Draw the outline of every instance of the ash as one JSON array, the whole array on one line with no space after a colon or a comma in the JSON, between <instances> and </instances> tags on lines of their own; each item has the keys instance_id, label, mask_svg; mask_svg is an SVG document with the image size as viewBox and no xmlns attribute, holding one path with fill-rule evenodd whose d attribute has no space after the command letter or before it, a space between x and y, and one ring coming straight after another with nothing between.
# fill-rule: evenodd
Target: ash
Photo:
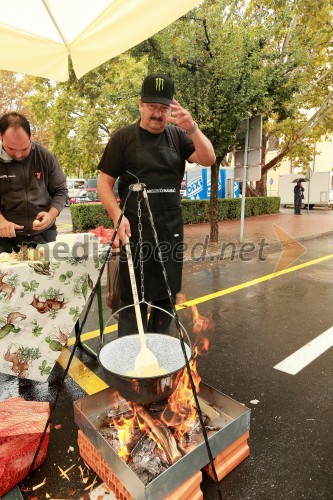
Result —
<instances>
[{"instance_id":1,"label":"ash","mask_svg":"<svg viewBox=\"0 0 333 500\"><path fill-rule=\"evenodd\" d=\"M162 452L158 448L156 442L146 434L143 434L140 438L137 444L133 449L131 453L131 459L129 464L133 471L137 474L144 485L146 485L169 467L161 456Z\"/></svg>"}]
</instances>

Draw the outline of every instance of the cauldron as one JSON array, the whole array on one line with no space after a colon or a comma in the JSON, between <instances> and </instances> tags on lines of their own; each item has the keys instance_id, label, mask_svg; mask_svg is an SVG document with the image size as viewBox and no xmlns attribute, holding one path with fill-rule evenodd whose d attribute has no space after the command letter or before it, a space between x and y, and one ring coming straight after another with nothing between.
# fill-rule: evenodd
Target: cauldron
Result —
<instances>
[{"instance_id":1,"label":"cauldron","mask_svg":"<svg viewBox=\"0 0 333 500\"><path fill-rule=\"evenodd\" d=\"M112 386L127 400L133 402L143 404L148 404L158 402L168 398L173 393L177 386L186 365L180 339L164 334L146 333L145 336L147 346L155 355L160 366L166 370L167 374L151 377L132 377L125 374L133 370L136 357L140 349L140 342L138 333L119 338L107 344L101 348L99 355L99 361L102 366L110 374ZM185 342L187 358L190 360L192 356L192 351L190 346Z\"/></svg>"}]
</instances>

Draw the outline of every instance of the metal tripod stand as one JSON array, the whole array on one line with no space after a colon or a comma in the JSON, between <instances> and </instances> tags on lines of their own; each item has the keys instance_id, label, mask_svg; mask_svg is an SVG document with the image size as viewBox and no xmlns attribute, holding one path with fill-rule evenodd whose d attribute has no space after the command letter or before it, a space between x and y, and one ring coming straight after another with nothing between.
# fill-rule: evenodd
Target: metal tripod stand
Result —
<instances>
[{"instance_id":1,"label":"metal tripod stand","mask_svg":"<svg viewBox=\"0 0 333 500\"><path fill-rule=\"evenodd\" d=\"M209 459L213 472L214 477L217 487L217 492L220 499L222 497L218 484L218 479L212 454L209 444L206 430L196 390L191 371L190 362L187 355L183 331L176 309L175 302L173 298L168 278L161 253L158 237L151 209L145 184L139 182L130 186L122 208L121 214L118 220L108 249L105 255L104 261L101 267L97 281L88 302L86 311L82 322L81 327L77 327L76 333L78 345L85 349L90 355L94 355L97 359L97 354L87 348L81 341L81 333L91 306L92 301L97 291L100 290L100 281L106 264L112 251L112 247L121 223L129 196L133 193L139 193L138 208L140 208L140 196L145 204L154 239L156 246L159 259L171 307L171 313L177 328L187 370L198 416L206 446ZM143 268L141 268L142 286L142 296L145 303L143 285ZM100 335L100 343L103 344L103 332Z\"/></svg>"}]
</instances>

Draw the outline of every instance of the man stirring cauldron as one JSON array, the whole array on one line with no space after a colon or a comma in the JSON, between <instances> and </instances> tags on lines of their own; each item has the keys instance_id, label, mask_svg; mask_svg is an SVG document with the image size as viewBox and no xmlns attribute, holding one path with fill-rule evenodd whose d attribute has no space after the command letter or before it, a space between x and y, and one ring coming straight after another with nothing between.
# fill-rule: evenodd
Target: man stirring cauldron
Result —
<instances>
[{"instance_id":1,"label":"man stirring cauldron","mask_svg":"<svg viewBox=\"0 0 333 500\"><path fill-rule=\"evenodd\" d=\"M121 213L113 189L116 179L119 178L118 190L122 205L127 195L129 186L138 182L145 184L171 291L174 302L177 293L181 290L183 251L183 225L180 198L180 188L185 170L185 159L207 167L214 164L216 159L212 144L200 130L188 111L181 106L174 98L174 81L166 75L154 74L146 77L142 85L141 96L138 101L141 118L137 123L118 129L109 140L98 166L100 173L98 183L98 190L101 201L116 225ZM161 265L158 259L152 231L144 201L138 204L138 193L132 191L126 203L125 213L118 231L119 238L123 242L130 238L140 300L141 278L139 256L139 230L138 205L142 211L141 219L142 225L142 255L144 283L144 298L153 305L170 312L172 310ZM156 333L166 333L172 317L153 306L147 325L147 306L141 304L142 319L145 331ZM122 246L120 258L120 285L121 307L133 304L133 300L125 251ZM119 313L118 335L122 336L138 332L134 307L128 307Z\"/></svg>"}]
</instances>

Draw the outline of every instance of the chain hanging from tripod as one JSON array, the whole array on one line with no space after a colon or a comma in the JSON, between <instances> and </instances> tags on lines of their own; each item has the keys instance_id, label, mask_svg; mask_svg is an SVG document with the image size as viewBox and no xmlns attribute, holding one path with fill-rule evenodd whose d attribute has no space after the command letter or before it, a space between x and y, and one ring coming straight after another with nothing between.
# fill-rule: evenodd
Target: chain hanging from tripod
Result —
<instances>
[{"instance_id":1,"label":"chain hanging from tripod","mask_svg":"<svg viewBox=\"0 0 333 500\"><path fill-rule=\"evenodd\" d=\"M144 293L144 279L143 258L143 249L142 228L142 210L141 205L142 199L142 195L141 191L138 195L138 231L139 239L138 237L139 247L139 263L140 269L141 299L144 303L145 302Z\"/></svg>"},{"instance_id":2,"label":"chain hanging from tripod","mask_svg":"<svg viewBox=\"0 0 333 500\"><path fill-rule=\"evenodd\" d=\"M176 309L174 298L173 298L170 286L159 243L158 236L154 222L152 213L149 202L146 186L142 183L142 196L144 200L148 215L148 216L156 246L157 252L166 286L173 314L179 335L180 342L183 353L187 371L198 415L209 459L212 469L217 491L218 498L222 500L222 495L218 483L218 478L211 449L209 444L208 437L204 422L202 413L198 399L197 393L193 379L189 360L187 356L184 341L184 335L181 328L181 324Z\"/></svg>"}]
</instances>

